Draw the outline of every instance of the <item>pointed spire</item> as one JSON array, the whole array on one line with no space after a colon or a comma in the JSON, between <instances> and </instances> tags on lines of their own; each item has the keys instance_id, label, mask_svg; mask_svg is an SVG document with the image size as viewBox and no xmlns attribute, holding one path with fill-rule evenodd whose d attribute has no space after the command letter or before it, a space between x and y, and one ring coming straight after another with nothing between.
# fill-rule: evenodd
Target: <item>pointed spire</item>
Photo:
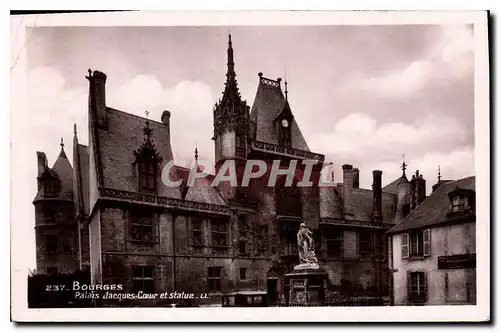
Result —
<instances>
[{"instance_id":1,"label":"pointed spire","mask_svg":"<svg viewBox=\"0 0 500 332\"><path fill-rule=\"evenodd\" d=\"M438 182L442 181L441 180L441 179L440 164L439 166L438 164Z\"/></svg>"},{"instance_id":2,"label":"pointed spire","mask_svg":"<svg viewBox=\"0 0 500 332\"><path fill-rule=\"evenodd\" d=\"M59 158L66 158L67 160L67 157L64 150L64 142L62 136L60 142L61 149L60 153L58 157Z\"/></svg>"},{"instance_id":3,"label":"pointed spire","mask_svg":"<svg viewBox=\"0 0 500 332\"><path fill-rule=\"evenodd\" d=\"M225 89L223 93L223 101L241 102L241 98L238 90L235 71L234 66L234 53L233 49L232 44L231 34L230 33L228 38L227 61L227 69L226 78Z\"/></svg>"},{"instance_id":4,"label":"pointed spire","mask_svg":"<svg viewBox=\"0 0 500 332\"><path fill-rule=\"evenodd\" d=\"M77 126L75 122L74 124L74 136L78 135L77 134Z\"/></svg>"}]
</instances>

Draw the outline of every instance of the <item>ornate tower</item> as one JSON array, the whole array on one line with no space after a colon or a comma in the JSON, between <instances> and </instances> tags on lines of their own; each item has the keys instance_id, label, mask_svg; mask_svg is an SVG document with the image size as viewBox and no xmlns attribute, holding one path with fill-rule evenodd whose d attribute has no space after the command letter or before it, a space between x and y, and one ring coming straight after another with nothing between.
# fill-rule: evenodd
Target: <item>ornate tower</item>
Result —
<instances>
[{"instance_id":1,"label":"ornate tower","mask_svg":"<svg viewBox=\"0 0 500 332\"><path fill-rule=\"evenodd\" d=\"M214 134L213 138L215 145L215 157L217 172L226 160L234 160L236 168L239 171L246 160L249 147L249 112L250 108L245 101L242 100L238 89L234 67L234 58L231 35L229 36L227 55L228 61L225 87L221 98L214 106ZM228 182L222 182L219 189L226 198L232 199L238 194L236 188L232 187Z\"/></svg>"},{"instance_id":2,"label":"ornate tower","mask_svg":"<svg viewBox=\"0 0 500 332\"><path fill-rule=\"evenodd\" d=\"M68 160L64 150L64 145L61 138L61 151L52 168L48 167L46 155L42 152L37 152L38 166L38 174L37 178L38 192L33 202L35 210L36 256L37 272L41 274L48 273L48 274L60 272L64 273L73 272L77 267L75 256L76 249L75 238L77 229L74 220L73 181L73 169Z\"/></svg>"}]
</instances>

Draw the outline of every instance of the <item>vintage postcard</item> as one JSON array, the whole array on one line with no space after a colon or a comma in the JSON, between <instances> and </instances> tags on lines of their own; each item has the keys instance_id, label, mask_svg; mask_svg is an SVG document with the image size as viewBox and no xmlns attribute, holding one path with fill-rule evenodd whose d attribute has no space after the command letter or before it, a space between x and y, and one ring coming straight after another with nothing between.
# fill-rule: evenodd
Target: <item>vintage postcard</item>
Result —
<instances>
[{"instance_id":1,"label":"vintage postcard","mask_svg":"<svg viewBox=\"0 0 500 332\"><path fill-rule=\"evenodd\" d=\"M29 15L11 18L11 167L11 237L12 319L16 321L155 321L159 322L230 321L488 321L490 316L490 148L488 29L488 12L285 12L200 12L192 11Z\"/></svg>"}]
</instances>

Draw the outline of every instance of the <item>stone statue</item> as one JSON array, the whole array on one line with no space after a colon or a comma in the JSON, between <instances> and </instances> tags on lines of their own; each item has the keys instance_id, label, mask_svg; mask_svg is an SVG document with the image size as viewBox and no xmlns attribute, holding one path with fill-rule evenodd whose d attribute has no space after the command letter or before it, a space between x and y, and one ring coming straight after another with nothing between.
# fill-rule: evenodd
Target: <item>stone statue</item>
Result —
<instances>
[{"instance_id":1,"label":"stone statue","mask_svg":"<svg viewBox=\"0 0 500 332\"><path fill-rule=\"evenodd\" d=\"M297 234L299 261L300 265L298 266L305 265L311 265L317 266L318 261L315 254L314 249L314 241L312 236L312 232L307 228L305 223L301 223L300 228Z\"/></svg>"}]
</instances>

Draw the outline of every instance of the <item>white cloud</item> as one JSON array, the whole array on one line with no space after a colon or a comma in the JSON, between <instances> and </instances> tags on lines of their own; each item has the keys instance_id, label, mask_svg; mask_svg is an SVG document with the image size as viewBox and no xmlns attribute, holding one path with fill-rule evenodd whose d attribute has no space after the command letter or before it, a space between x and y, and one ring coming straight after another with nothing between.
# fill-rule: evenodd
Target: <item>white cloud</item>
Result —
<instances>
[{"instance_id":1,"label":"white cloud","mask_svg":"<svg viewBox=\"0 0 500 332\"><path fill-rule=\"evenodd\" d=\"M451 116L438 115L430 114L412 124L397 122L384 123L378 126L376 120L364 113L353 113L339 121L332 133L323 133L312 136L309 141L312 151L322 151L333 156L341 157L346 160L364 158L368 159L373 158L377 160L398 159L402 153L413 154L420 154L432 149L447 149L455 147L466 141L466 132L464 127L458 120Z\"/></svg>"},{"instance_id":2,"label":"white cloud","mask_svg":"<svg viewBox=\"0 0 500 332\"><path fill-rule=\"evenodd\" d=\"M390 72L369 76L356 75L347 80L343 88L347 91L356 91L360 93L372 93L381 97L404 98L417 93L427 86L438 82L446 84L452 79L466 79L473 71L473 60L474 38L472 29L466 25L450 26L440 26L440 33L436 34L435 39L428 41L431 46L425 57L416 60L399 68L395 68Z\"/></svg>"},{"instance_id":3,"label":"white cloud","mask_svg":"<svg viewBox=\"0 0 500 332\"><path fill-rule=\"evenodd\" d=\"M205 159L213 159L213 143L210 139L212 135L212 109L214 102L211 87L202 81L182 81L172 87L163 87L160 81L157 77L149 75L137 75L129 82L117 88L107 86L107 102L108 106L141 116L145 116L145 110L150 111L150 119L160 120L163 110L169 110L171 114L171 144L176 164L187 166L191 164L194 157L194 149L197 144L199 152L199 157Z\"/></svg>"}]
</instances>

